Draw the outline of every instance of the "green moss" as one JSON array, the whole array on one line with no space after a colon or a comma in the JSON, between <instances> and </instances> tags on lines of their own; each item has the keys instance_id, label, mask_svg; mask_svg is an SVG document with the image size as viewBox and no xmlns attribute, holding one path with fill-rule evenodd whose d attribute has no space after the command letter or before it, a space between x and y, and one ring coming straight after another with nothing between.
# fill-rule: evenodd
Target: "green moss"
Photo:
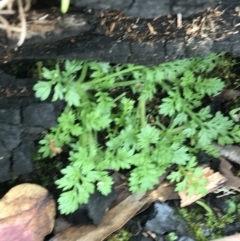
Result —
<instances>
[{"instance_id":1,"label":"green moss","mask_svg":"<svg viewBox=\"0 0 240 241\"><path fill-rule=\"evenodd\" d=\"M132 234L124 229L123 229L121 230L120 230L114 233L105 240L107 241L128 241L132 235Z\"/></svg>"},{"instance_id":2,"label":"green moss","mask_svg":"<svg viewBox=\"0 0 240 241\"><path fill-rule=\"evenodd\" d=\"M235 224L239 222L240 214L240 204L238 204L240 197L233 197L225 202L228 204L228 209L227 213L221 213L218 209L215 213L213 208L211 212L210 212L204 208L204 205L199 205L195 204L190 207L180 209L179 212L185 220L187 224L188 229L188 233L199 241L208 241L209 238L214 239L223 237L223 231L226 226L230 224Z\"/></svg>"},{"instance_id":3,"label":"green moss","mask_svg":"<svg viewBox=\"0 0 240 241\"><path fill-rule=\"evenodd\" d=\"M174 241L178 239L178 237L175 232L172 232L167 235L168 241Z\"/></svg>"}]
</instances>

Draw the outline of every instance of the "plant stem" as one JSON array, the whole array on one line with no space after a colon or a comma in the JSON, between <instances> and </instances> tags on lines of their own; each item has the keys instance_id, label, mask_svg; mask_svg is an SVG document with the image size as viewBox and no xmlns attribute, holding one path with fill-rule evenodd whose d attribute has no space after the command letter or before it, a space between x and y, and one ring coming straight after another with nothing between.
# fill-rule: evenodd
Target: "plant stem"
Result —
<instances>
[{"instance_id":1,"label":"plant stem","mask_svg":"<svg viewBox=\"0 0 240 241\"><path fill-rule=\"evenodd\" d=\"M109 87L113 88L120 87L124 87L140 83L140 81L138 80L131 80L127 81L119 82L113 84L112 83L110 87L109 84L105 86L104 85L105 83L99 85L103 88L109 88Z\"/></svg>"},{"instance_id":2,"label":"plant stem","mask_svg":"<svg viewBox=\"0 0 240 241\"><path fill-rule=\"evenodd\" d=\"M166 127L158 120L156 120L155 124L157 124L155 125L159 127L163 130L166 130Z\"/></svg>"},{"instance_id":3,"label":"plant stem","mask_svg":"<svg viewBox=\"0 0 240 241\"><path fill-rule=\"evenodd\" d=\"M212 215L214 216L214 212L213 211L207 204L200 200L199 200L197 201L196 202L196 203L205 209L209 216Z\"/></svg>"},{"instance_id":4,"label":"plant stem","mask_svg":"<svg viewBox=\"0 0 240 241\"><path fill-rule=\"evenodd\" d=\"M183 111L187 113L202 129L203 127L203 126L202 122L190 108L188 108L184 102L183 100L182 105ZM162 81L160 84L165 91L169 93L173 91L172 90L171 87L167 85L167 84Z\"/></svg>"},{"instance_id":5,"label":"plant stem","mask_svg":"<svg viewBox=\"0 0 240 241\"><path fill-rule=\"evenodd\" d=\"M171 87L167 85L164 81L162 81L159 83L164 90L169 93L173 91L172 90Z\"/></svg>"},{"instance_id":6,"label":"plant stem","mask_svg":"<svg viewBox=\"0 0 240 241\"><path fill-rule=\"evenodd\" d=\"M142 99L140 99L139 102L139 109L140 113L141 125L142 128L146 126L146 100Z\"/></svg>"},{"instance_id":7,"label":"plant stem","mask_svg":"<svg viewBox=\"0 0 240 241\"><path fill-rule=\"evenodd\" d=\"M193 111L192 113L192 110L185 106L183 102L183 106L182 104L183 108L183 110L197 123L201 128L202 130L203 128L203 124L201 120L196 116L196 113L195 115Z\"/></svg>"},{"instance_id":8,"label":"plant stem","mask_svg":"<svg viewBox=\"0 0 240 241\"><path fill-rule=\"evenodd\" d=\"M114 99L114 102L116 102L122 98L127 94L125 92L121 94Z\"/></svg>"},{"instance_id":9,"label":"plant stem","mask_svg":"<svg viewBox=\"0 0 240 241\"><path fill-rule=\"evenodd\" d=\"M144 66L133 66L135 67L128 68L112 74L110 74L106 76L99 78L94 79L90 81L86 81L89 82L91 82L91 85L95 84L108 80L112 78L117 77L120 75L131 72L135 70L137 70L145 68Z\"/></svg>"},{"instance_id":10,"label":"plant stem","mask_svg":"<svg viewBox=\"0 0 240 241\"><path fill-rule=\"evenodd\" d=\"M171 129L173 134L178 134L187 127L183 126L180 126L178 127L177 127L173 129L172 129L169 128L170 131Z\"/></svg>"},{"instance_id":11,"label":"plant stem","mask_svg":"<svg viewBox=\"0 0 240 241\"><path fill-rule=\"evenodd\" d=\"M93 135L91 131L89 131L88 134L88 142L91 146L94 142L93 139Z\"/></svg>"},{"instance_id":12,"label":"plant stem","mask_svg":"<svg viewBox=\"0 0 240 241\"><path fill-rule=\"evenodd\" d=\"M36 64L37 68L37 75L39 79L42 79L42 64L43 62L42 61L38 61Z\"/></svg>"},{"instance_id":13,"label":"plant stem","mask_svg":"<svg viewBox=\"0 0 240 241\"><path fill-rule=\"evenodd\" d=\"M86 76L88 68L88 62L86 61L84 61L83 68L82 69L80 79L79 77L78 82L82 83L84 80Z\"/></svg>"},{"instance_id":14,"label":"plant stem","mask_svg":"<svg viewBox=\"0 0 240 241\"><path fill-rule=\"evenodd\" d=\"M83 133L82 134L80 138L80 142L82 146L85 146L86 145L86 141L87 137L86 139L87 136L85 132Z\"/></svg>"}]
</instances>

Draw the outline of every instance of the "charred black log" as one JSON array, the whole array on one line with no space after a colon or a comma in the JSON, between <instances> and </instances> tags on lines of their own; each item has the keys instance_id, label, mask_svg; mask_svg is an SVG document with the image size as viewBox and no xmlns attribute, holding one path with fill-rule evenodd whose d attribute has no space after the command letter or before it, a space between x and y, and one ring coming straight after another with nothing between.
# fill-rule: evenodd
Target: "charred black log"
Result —
<instances>
[{"instance_id":1,"label":"charred black log","mask_svg":"<svg viewBox=\"0 0 240 241\"><path fill-rule=\"evenodd\" d=\"M139 64L152 65L172 60L196 56L204 56L208 55L212 52L218 52L225 51L230 53L234 56L239 56L240 50L240 11L237 1L231 1L229 5L223 4L200 13L188 18L181 18L181 15L169 15L153 19L135 18L137 17L127 16L116 10L107 10L99 12L87 9L76 9L65 15L61 15L58 9L51 9L47 11L32 11L27 14L27 21L28 25L27 38L23 45L18 48L14 48L17 41L17 34L13 40L1 44L0 49L1 54L0 62L3 63L16 59L20 60L27 59L86 59L120 63L129 62ZM1 35L5 34L1 31Z\"/></svg>"}]
</instances>

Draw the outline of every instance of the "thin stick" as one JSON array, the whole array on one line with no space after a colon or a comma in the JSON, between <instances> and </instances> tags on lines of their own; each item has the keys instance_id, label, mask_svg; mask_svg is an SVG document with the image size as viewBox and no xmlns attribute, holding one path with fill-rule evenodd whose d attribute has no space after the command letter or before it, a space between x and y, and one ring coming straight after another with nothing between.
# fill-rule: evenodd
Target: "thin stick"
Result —
<instances>
[{"instance_id":1,"label":"thin stick","mask_svg":"<svg viewBox=\"0 0 240 241\"><path fill-rule=\"evenodd\" d=\"M10 9L6 9L8 10L5 9L4 10L0 10L0 15L10 15L15 14L15 11Z\"/></svg>"},{"instance_id":2,"label":"thin stick","mask_svg":"<svg viewBox=\"0 0 240 241\"><path fill-rule=\"evenodd\" d=\"M30 10L31 6L31 0L25 0L25 4L26 4L24 8L24 12L26 12Z\"/></svg>"},{"instance_id":3,"label":"thin stick","mask_svg":"<svg viewBox=\"0 0 240 241\"><path fill-rule=\"evenodd\" d=\"M7 24L7 28L9 29L6 29L6 24L0 24L0 28L6 30L7 31L8 30L16 32L20 32L23 30L21 28L10 25L9 24L7 21L8 26ZM0 17L1 19L1 15ZM8 37L10 37L9 35Z\"/></svg>"},{"instance_id":4,"label":"thin stick","mask_svg":"<svg viewBox=\"0 0 240 241\"><path fill-rule=\"evenodd\" d=\"M27 28L26 30L27 27L26 20L24 12L23 3L22 5L22 0L17 0L19 12L21 24L21 28L22 30L20 34L19 40L17 44L19 46L21 46L24 41L26 37L26 32Z\"/></svg>"},{"instance_id":5,"label":"thin stick","mask_svg":"<svg viewBox=\"0 0 240 241\"><path fill-rule=\"evenodd\" d=\"M7 37L10 38L11 36L11 32L9 31L9 27L10 25L8 21L2 16L0 14L0 22L2 22L1 27L3 29L7 32Z\"/></svg>"}]
</instances>

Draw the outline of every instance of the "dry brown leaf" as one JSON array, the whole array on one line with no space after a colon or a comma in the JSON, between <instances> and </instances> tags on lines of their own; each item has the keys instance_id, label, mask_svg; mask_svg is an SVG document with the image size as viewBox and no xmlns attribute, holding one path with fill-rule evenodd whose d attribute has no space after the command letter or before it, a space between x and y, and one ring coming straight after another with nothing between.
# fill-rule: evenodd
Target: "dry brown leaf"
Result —
<instances>
[{"instance_id":1,"label":"dry brown leaf","mask_svg":"<svg viewBox=\"0 0 240 241\"><path fill-rule=\"evenodd\" d=\"M159 200L163 202L167 200L179 199L179 196L177 192L175 192L175 185L174 185L171 183L167 182L163 182L156 190L152 191L149 195L149 202L152 202L156 200Z\"/></svg>"},{"instance_id":2,"label":"dry brown leaf","mask_svg":"<svg viewBox=\"0 0 240 241\"><path fill-rule=\"evenodd\" d=\"M205 178L207 179L207 183L206 188L209 194L210 193L214 191L227 180L225 177L218 172L213 173L215 172L207 166L206 168L204 168L202 177L199 177L199 179ZM202 196L201 194L197 195L189 196L186 191L182 192L179 192L179 195L181 199L181 205L179 206L183 207L187 206L193 203L202 198Z\"/></svg>"},{"instance_id":3,"label":"dry brown leaf","mask_svg":"<svg viewBox=\"0 0 240 241\"><path fill-rule=\"evenodd\" d=\"M56 156L56 155L61 153L62 151L62 149L61 148L56 146L55 140L50 140L49 147L53 155Z\"/></svg>"},{"instance_id":4,"label":"dry brown leaf","mask_svg":"<svg viewBox=\"0 0 240 241\"><path fill-rule=\"evenodd\" d=\"M231 100L236 98L240 96L240 91L236 90L228 89L226 89L221 92L217 94L212 97L212 100L223 100L221 101L227 100Z\"/></svg>"},{"instance_id":5,"label":"dry brown leaf","mask_svg":"<svg viewBox=\"0 0 240 241\"><path fill-rule=\"evenodd\" d=\"M240 165L240 146L238 145L227 145L223 146L216 144L218 143L213 143L214 146L220 151L220 155L223 157L227 158L229 161L234 162Z\"/></svg>"},{"instance_id":6,"label":"dry brown leaf","mask_svg":"<svg viewBox=\"0 0 240 241\"><path fill-rule=\"evenodd\" d=\"M227 180L224 184L225 185L222 185L228 189L232 189L237 191L240 192L240 178L236 176L234 176L231 170L232 166L225 158L221 157L220 158L220 164L219 171L224 175Z\"/></svg>"},{"instance_id":7,"label":"dry brown leaf","mask_svg":"<svg viewBox=\"0 0 240 241\"><path fill-rule=\"evenodd\" d=\"M117 199L113 201L109 208L110 209L116 206L128 197L132 195L133 194L129 191L128 186L127 177L126 177L121 174L117 172L116 172L111 175L111 176L114 182L114 189L117 194Z\"/></svg>"},{"instance_id":8,"label":"dry brown leaf","mask_svg":"<svg viewBox=\"0 0 240 241\"><path fill-rule=\"evenodd\" d=\"M51 199L49 194L47 190L39 185L26 183L13 187L0 201L0 240L16 241L42 241L46 235L52 232L54 225L55 216L56 212L56 208L55 201Z\"/></svg>"}]
</instances>

